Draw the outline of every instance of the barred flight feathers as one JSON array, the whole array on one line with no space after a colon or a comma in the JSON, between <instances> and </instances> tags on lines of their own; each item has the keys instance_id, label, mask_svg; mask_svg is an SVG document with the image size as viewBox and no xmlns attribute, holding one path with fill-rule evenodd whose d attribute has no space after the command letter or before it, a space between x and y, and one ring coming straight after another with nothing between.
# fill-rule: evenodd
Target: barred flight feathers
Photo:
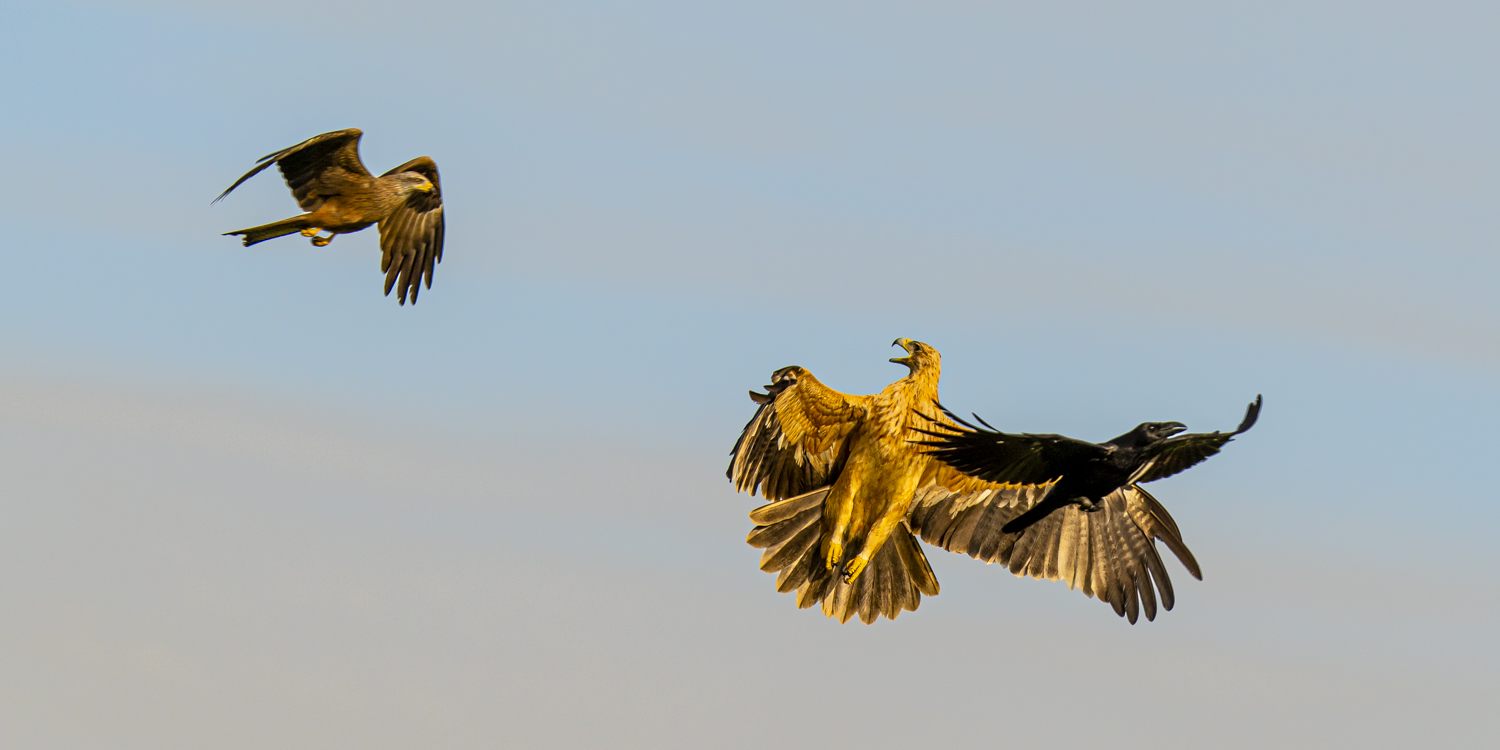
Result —
<instances>
[{"instance_id":1,"label":"barred flight feathers","mask_svg":"<svg viewBox=\"0 0 1500 750\"><path fill-rule=\"evenodd\" d=\"M910 525L923 540L947 550L1006 567L1014 575L1064 582L1068 587L1110 604L1116 613L1135 623L1140 611L1151 621L1156 613L1157 591L1164 610L1173 608L1174 594L1169 576L1152 541L1161 539L1195 578L1201 580L1201 571L1167 511L1140 487L1124 488L1108 496L1100 509L1089 513L1076 506L1061 506L1021 531L1004 531L1008 521L1036 505L1047 494L1050 485L956 493L934 482L919 489L909 515Z\"/></svg>"},{"instance_id":2,"label":"barred flight feathers","mask_svg":"<svg viewBox=\"0 0 1500 750\"><path fill-rule=\"evenodd\" d=\"M1207 435L1197 442L1167 440L1185 428L1177 423L1147 423L1111 442L1097 445L1057 435L1008 434L955 417L937 402L940 356L929 344L898 338L909 356L890 360L910 367L909 374L873 396L849 396L826 387L802 367L776 370L765 393L750 392L757 409L734 446L727 475L738 490L762 495L772 502L753 510L748 544L763 551L760 567L775 576L778 592L796 592L798 607L820 606L825 615L844 622L856 616L865 623L918 608L922 595L936 595L940 589L917 539L1006 568L1015 575L1057 581L1105 603L1132 624L1175 606L1175 591L1155 542L1163 542L1195 579L1203 577L1174 520L1155 498L1127 477L1155 458L1158 472L1199 461L1254 424L1259 398L1236 433ZM1165 441L1169 449L1150 452Z\"/></svg>"},{"instance_id":3,"label":"barred flight feathers","mask_svg":"<svg viewBox=\"0 0 1500 750\"><path fill-rule=\"evenodd\" d=\"M852 582L845 580L841 569L829 570L820 555L821 521L829 489L825 487L803 495L770 503L757 509L750 518L758 524L746 539L752 547L765 550L760 561L760 570L777 575L776 590L782 593L796 592L798 608L808 608L820 605L824 614L843 623L856 616L867 625L881 616L894 620L901 612L917 610L923 594L934 597L939 591L938 583L909 528L904 525L880 549L862 575Z\"/></svg>"},{"instance_id":4,"label":"barred flight feathers","mask_svg":"<svg viewBox=\"0 0 1500 750\"><path fill-rule=\"evenodd\" d=\"M845 438L867 411L868 396L849 396L826 387L804 368L793 366L776 370L765 394L750 392L751 399L760 406L735 444L726 474L738 491L760 494L770 500L789 498L831 483L847 456Z\"/></svg>"},{"instance_id":5,"label":"barred flight feathers","mask_svg":"<svg viewBox=\"0 0 1500 750\"><path fill-rule=\"evenodd\" d=\"M380 244L382 251L382 271L386 272L385 291L387 296L395 287L399 303L404 304L408 296L412 303L416 303L421 281L430 289L435 265L441 261L445 228L445 216L437 167L431 158L424 156L412 160L389 171L383 177L405 173L417 174L427 179L433 187L430 192L413 192L386 217L379 222Z\"/></svg>"}]
</instances>

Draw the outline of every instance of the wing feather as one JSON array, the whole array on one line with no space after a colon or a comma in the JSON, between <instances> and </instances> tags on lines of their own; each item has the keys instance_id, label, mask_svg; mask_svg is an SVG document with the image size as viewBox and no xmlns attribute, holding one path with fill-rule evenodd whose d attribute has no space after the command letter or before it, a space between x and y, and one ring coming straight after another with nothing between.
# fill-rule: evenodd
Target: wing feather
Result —
<instances>
[{"instance_id":1,"label":"wing feather","mask_svg":"<svg viewBox=\"0 0 1500 750\"><path fill-rule=\"evenodd\" d=\"M314 211L322 202L323 196L337 191L336 187L351 177L371 177L359 158L358 144L363 132L356 127L322 134L259 159L257 166L245 174L215 199L216 203L246 181L273 164L277 164L303 211Z\"/></svg>"},{"instance_id":2,"label":"wing feather","mask_svg":"<svg viewBox=\"0 0 1500 750\"><path fill-rule=\"evenodd\" d=\"M933 429L918 430L932 439L915 442L926 447L928 454L961 473L992 483L1028 485L1043 484L1057 480L1062 475L1062 468L1082 461L1106 457L1109 451L1105 447L1055 434L1012 434L975 426L957 417L939 404L938 408L949 421L929 417Z\"/></svg>"},{"instance_id":3,"label":"wing feather","mask_svg":"<svg viewBox=\"0 0 1500 750\"><path fill-rule=\"evenodd\" d=\"M1249 406L1242 422L1234 431L1226 433L1217 432L1180 435L1165 440L1150 448L1148 461L1132 476L1132 482L1143 483L1159 480L1185 470L1216 454L1234 437L1247 431L1256 423L1263 399L1259 395Z\"/></svg>"},{"instance_id":4,"label":"wing feather","mask_svg":"<svg viewBox=\"0 0 1500 750\"><path fill-rule=\"evenodd\" d=\"M1011 532L1002 531L1008 521L1034 506L1045 496L1049 486L997 487L981 491L958 492L942 486L934 476L916 492L908 520L915 533L928 543L987 562L1001 564L1017 576L1060 581L1085 595L1106 602L1119 615L1135 622L1140 613L1153 620L1158 608L1170 610L1175 602L1171 581L1154 543L1160 539L1194 577L1202 580L1199 565L1185 545L1173 519L1154 497L1138 486L1127 486L1109 495L1096 511L1088 512L1075 505L1061 506L1026 528Z\"/></svg>"},{"instance_id":5,"label":"wing feather","mask_svg":"<svg viewBox=\"0 0 1500 750\"><path fill-rule=\"evenodd\" d=\"M774 500L793 497L832 483L847 456L847 438L868 413L870 397L845 395L825 386L803 368L794 366L775 371L766 394L751 393L752 400L760 405L735 444L726 474L739 491L747 491Z\"/></svg>"},{"instance_id":6,"label":"wing feather","mask_svg":"<svg viewBox=\"0 0 1500 750\"><path fill-rule=\"evenodd\" d=\"M379 223L382 258L381 270L386 273L385 294L389 295L393 287L397 292L398 302L403 305L409 300L415 305L422 283L430 288L436 264L441 261L445 230L445 212L442 200L440 178L435 162L429 157L422 156L394 168L381 176L382 178L405 172L416 172L433 184L433 191L411 193L405 202Z\"/></svg>"}]
</instances>

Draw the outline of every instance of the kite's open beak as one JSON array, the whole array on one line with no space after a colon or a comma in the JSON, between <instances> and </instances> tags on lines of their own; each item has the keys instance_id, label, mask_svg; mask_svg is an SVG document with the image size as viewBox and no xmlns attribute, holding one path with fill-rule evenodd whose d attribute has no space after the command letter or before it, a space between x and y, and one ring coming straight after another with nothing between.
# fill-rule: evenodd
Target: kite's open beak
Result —
<instances>
[{"instance_id":1,"label":"kite's open beak","mask_svg":"<svg viewBox=\"0 0 1500 750\"><path fill-rule=\"evenodd\" d=\"M911 366L913 362L910 355L911 351L911 340L906 338L899 338L894 341L892 346L899 346L908 352L908 357L890 358L889 362Z\"/></svg>"},{"instance_id":2,"label":"kite's open beak","mask_svg":"<svg viewBox=\"0 0 1500 750\"><path fill-rule=\"evenodd\" d=\"M1187 426L1178 422L1171 422L1164 425L1166 437L1174 436L1187 430Z\"/></svg>"}]
</instances>

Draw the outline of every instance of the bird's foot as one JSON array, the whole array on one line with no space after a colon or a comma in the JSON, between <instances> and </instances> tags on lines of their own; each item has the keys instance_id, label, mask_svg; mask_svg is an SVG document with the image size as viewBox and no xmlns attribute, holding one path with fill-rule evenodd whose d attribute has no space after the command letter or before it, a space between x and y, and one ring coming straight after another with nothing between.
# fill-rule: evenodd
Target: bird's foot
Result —
<instances>
[{"instance_id":1,"label":"bird's foot","mask_svg":"<svg viewBox=\"0 0 1500 750\"><path fill-rule=\"evenodd\" d=\"M842 544L835 542L829 542L826 557L826 566L828 570L835 570L842 561L844 552Z\"/></svg>"},{"instance_id":2,"label":"bird's foot","mask_svg":"<svg viewBox=\"0 0 1500 750\"><path fill-rule=\"evenodd\" d=\"M1081 498L1079 505L1081 510L1088 513L1095 512L1103 508L1103 504L1096 503L1092 500L1087 498Z\"/></svg>"},{"instance_id":3,"label":"bird's foot","mask_svg":"<svg viewBox=\"0 0 1500 750\"><path fill-rule=\"evenodd\" d=\"M305 237L312 237L318 234L322 231L320 227L308 227L300 231L301 235Z\"/></svg>"},{"instance_id":4,"label":"bird's foot","mask_svg":"<svg viewBox=\"0 0 1500 750\"><path fill-rule=\"evenodd\" d=\"M311 243L317 247L324 247L331 243L333 236L331 235L327 237L315 236L311 236Z\"/></svg>"},{"instance_id":5,"label":"bird's foot","mask_svg":"<svg viewBox=\"0 0 1500 750\"><path fill-rule=\"evenodd\" d=\"M869 563L869 559L863 555L856 557L847 564L845 568L844 577L845 582L852 584L859 576Z\"/></svg>"}]
</instances>

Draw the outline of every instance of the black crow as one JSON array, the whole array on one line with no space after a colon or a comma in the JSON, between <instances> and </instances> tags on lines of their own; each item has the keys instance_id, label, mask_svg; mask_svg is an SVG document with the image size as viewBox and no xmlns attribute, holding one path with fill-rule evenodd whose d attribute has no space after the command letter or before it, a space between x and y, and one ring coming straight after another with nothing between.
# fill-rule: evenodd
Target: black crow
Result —
<instances>
[{"instance_id":1,"label":"black crow","mask_svg":"<svg viewBox=\"0 0 1500 750\"><path fill-rule=\"evenodd\" d=\"M923 431L934 439L920 441L934 458L967 475L998 484L1039 485L1054 482L1044 498L1002 526L1003 533L1020 532L1057 509L1074 503L1087 512L1101 508L1105 497L1120 489L1174 475L1219 452L1225 443L1254 426L1263 401L1258 394L1236 431L1179 435L1187 428L1179 422L1147 422L1105 443L1095 444L1058 435L1012 434L996 431L976 415L983 427L976 427L939 406L959 427L934 423L934 429Z\"/></svg>"}]
</instances>

